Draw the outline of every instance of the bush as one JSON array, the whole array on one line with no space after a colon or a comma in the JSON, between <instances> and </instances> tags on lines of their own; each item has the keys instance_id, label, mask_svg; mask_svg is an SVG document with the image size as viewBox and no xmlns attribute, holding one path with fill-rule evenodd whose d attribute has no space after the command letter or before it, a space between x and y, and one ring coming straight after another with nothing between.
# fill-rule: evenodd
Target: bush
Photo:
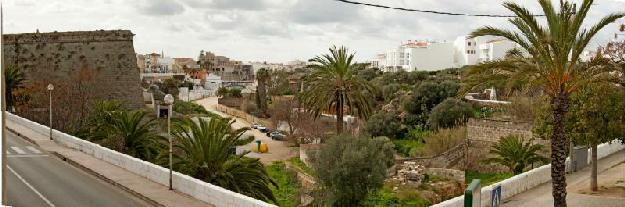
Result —
<instances>
[{"instance_id":1,"label":"bush","mask_svg":"<svg viewBox=\"0 0 625 207\"><path fill-rule=\"evenodd\" d=\"M366 127L366 131L373 136L386 136L392 138L397 138L401 137L403 133L401 128L402 128L401 121L396 113L380 111L370 117L367 121Z\"/></svg>"},{"instance_id":2,"label":"bush","mask_svg":"<svg viewBox=\"0 0 625 207\"><path fill-rule=\"evenodd\" d=\"M466 137L466 127L455 127L457 128L446 129L442 129L435 133L429 136L425 139L424 154L432 156L440 154L446 152L452 148L457 146L465 141Z\"/></svg>"},{"instance_id":3,"label":"bush","mask_svg":"<svg viewBox=\"0 0 625 207\"><path fill-rule=\"evenodd\" d=\"M355 137L347 135L341 135L332 138L318 151L314 154L309 155L313 158L312 164L318 183L321 188L321 196L320 200L331 206L359 206L369 192L374 192L382 186L387 174L387 169L394 164L394 154L393 145L388 138L384 138L380 137L371 139L366 137Z\"/></svg>"},{"instance_id":4,"label":"bush","mask_svg":"<svg viewBox=\"0 0 625 207\"><path fill-rule=\"evenodd\" d=\"M464 124L469 118L473 116L473 110L470 104L460 100L453 98L449 98L434 107L428 119L428 124L432 129L436 130L440 128L449 128L453 127L457 125Z\"/></svg>"}]
</instances>

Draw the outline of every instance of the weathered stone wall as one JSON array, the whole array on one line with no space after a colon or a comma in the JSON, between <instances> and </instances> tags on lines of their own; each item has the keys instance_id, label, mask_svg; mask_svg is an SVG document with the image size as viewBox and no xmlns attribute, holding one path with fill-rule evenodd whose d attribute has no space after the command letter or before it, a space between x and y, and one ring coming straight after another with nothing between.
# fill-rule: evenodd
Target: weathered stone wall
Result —
<instances>
[{"instance_id":1,"label":"weathered stone wall","mask_svg":"<svg viewBox=\"0 0 625 207\"><path fill-rule=\"evenodd\" d=\"M37 33L11 34L4 35L4 54L6 64L15 66L24 72L29 83L60 83L74 81L85 70L93 71L92 79L98 90L89 91L94 99L119 99L132 108L138 108L143 106L142 93L133 42L133 34L128 30L122 30L108 31L100 30L98 31Z\"/></svg>"},{"instance_id":2,"label":"weathered stone wall","mask_svg":"<svg viewBox=\"0 0 625 207\"><path fill-rule=\"evenodd\" d=\"M462 168L463 160L466 154L466 144L461 144L445 152L435 156L425 157L408 158L400 159L396 159L396 164L400 165L407 161L414 162L420 165L430 168Z\"/></svg>"},{"instance_id":3,"label":"weathered stone wall","mask_svg":"<svg viewBox=\"0 0 625 207\"><path fill-rule=\"evenodd\" d=\"M533 138L532 127L532 123L526 123L506 121L499 120L483 119L470 119L467 125L467 135L468 139L473 140L487 141L492 142L496 142L502 137L507 136L513 134L519 135L527 139Z\"/></svg>"}]
</instances>

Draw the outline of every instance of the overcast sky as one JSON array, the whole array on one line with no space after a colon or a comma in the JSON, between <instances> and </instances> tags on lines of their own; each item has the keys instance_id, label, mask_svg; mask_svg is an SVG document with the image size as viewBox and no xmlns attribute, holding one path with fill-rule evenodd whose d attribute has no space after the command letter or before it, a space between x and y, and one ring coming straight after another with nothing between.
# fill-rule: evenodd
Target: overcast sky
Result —
<instances>
[{"instance_id":1,"label":"overcast sky","mask_svg":"<svg viewBox=\"0 0 625 207\"><path fill-rule=\"evenodd\" d=\"M447 16L399 11L345 4L331 0L4 0L5 33L33 32L38 28L41 32L110 29L128 29L135 33L134 46L137 53L159 52L164 49L166 56L196 58L200 50L212 51L218 54L245 61L254 60L277 62L299 59L304 60L325 52L332 45L344 45L356 52L359 60L369 59L375 54L396 46L402 41L410 39L452 40L482 25L508 25L505 18L484 18ZM364 2L421 9L468 13L509 14L501 5L501 0L358 0ZM586 22L593 23L607 13L625 9L625 0L597 0ZM592 48L606 42L619 27L611 25L593 41ZM539 14L536 0L515 0L521 4L526 5Z\"/></svg>"}]
</instances>

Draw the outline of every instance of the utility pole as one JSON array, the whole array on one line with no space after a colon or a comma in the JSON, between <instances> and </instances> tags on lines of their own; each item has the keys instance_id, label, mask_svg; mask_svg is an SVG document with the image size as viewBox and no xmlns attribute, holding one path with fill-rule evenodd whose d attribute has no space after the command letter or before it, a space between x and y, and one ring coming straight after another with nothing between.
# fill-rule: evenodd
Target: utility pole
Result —
<instances>
[{"instance_id":1,"label":"utility pole","mask_svg":"<svg viewBox=\"0 0 625 207\"><path fill-rule=\"evenodd\" d=\"M6 135L5 131L6 121L6 104L5 89L6 91L5 77L4 73L6 68L4 63L3 40L3 11L2 2L0 2L0 103L0 107L2 112L0 116L0 124L2 128L1 137L1 144L0 148L2 151L1 161L2 171L1 186L0 193L2 196L2 205L8 205L6 191L7 160L6 153Z\"/></svg>"}]
</instances>

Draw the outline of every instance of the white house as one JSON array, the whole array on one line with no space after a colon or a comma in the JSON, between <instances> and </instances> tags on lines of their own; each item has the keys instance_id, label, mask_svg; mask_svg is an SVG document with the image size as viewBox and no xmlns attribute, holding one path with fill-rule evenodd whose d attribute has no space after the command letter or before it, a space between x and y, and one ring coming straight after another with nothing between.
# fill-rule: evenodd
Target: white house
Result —
<instances>
[{"instance_id":1,"label":"white house","mask_svg":"<svg viewBox=\"0 0 625 207\"><path fill-rule=\"evenodd\" d=\"M383 54L377 55L375 59L368 62L376 64L385 72L396 72L400 70L409 71L434 71L454 67L453 43L449 42L411 41L413 40L402 43L398 48L389 50Z\"/></svg>"},{"instance_id":2,"label":"white house","mask_svg":"<svg viewBox=\"0 0 625 207\"><path fill-rule=\"evenodd\" d=\"M504 38L499 37L487 36L471 38L467 36L459 36L454 42L454 61L456 67L461 67L467 65L474 65L486 61L491 61L504 58L507 52L512 49L521 47L515 43Z\"/></svg>"}]
</instances>

